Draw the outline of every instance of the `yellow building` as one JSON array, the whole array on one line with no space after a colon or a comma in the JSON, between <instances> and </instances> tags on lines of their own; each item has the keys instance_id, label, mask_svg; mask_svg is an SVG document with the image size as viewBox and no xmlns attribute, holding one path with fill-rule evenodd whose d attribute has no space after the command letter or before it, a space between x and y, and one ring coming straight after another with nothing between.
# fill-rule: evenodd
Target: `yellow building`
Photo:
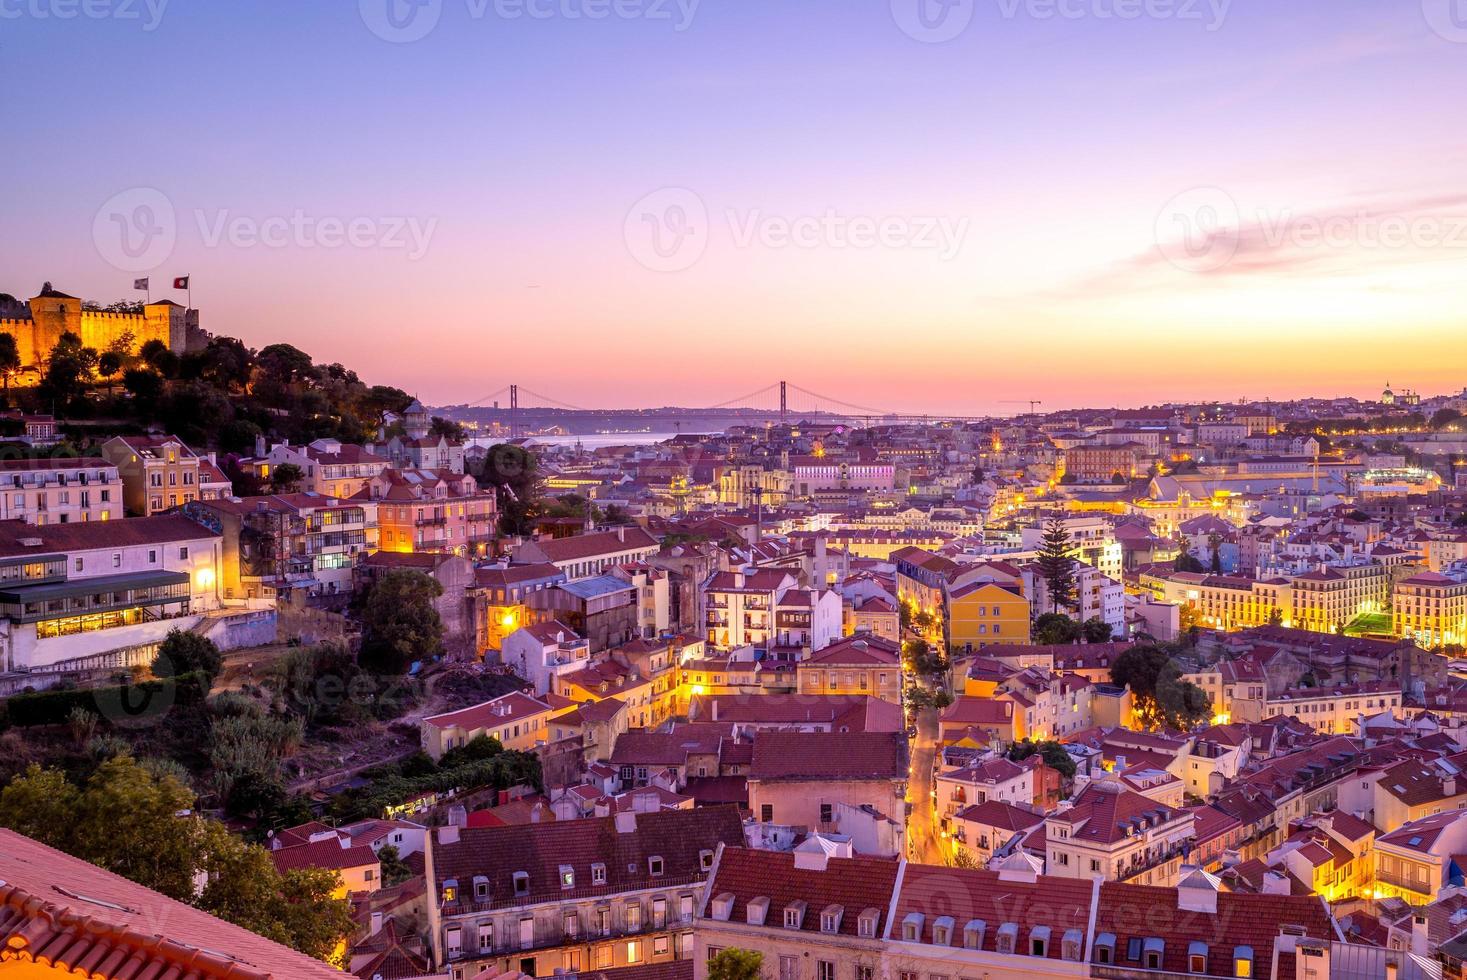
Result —
<instances>
[{"instance_id":1,"label":"yellow building","mask_svg":"<svg viewBox=\"0 0 1467 980\"><path fill-rule=\"evenodd\" d=\"M1447 644L1467 642L1467 577L1457 578L1435 572L1423 572L1396 583L1393 592L1393 622L1395 635L1414 640L1421 647L1428 649Z\"/></svg>"},{"instance_id":2,"label":"yellow building","mask_svg":"<svg viewBox=\"0 0 1467 980\"><path fill-rule=\"evenodd\" d=\"M828 647L797 664L797 689L801 694L818 695L870 695L895 704L901 704L902 674L900 652L896 644L870 636L862 635L845 639Z\"/></svg>"},{"instance_id":3,"label":"yellow building","mask_svg":"<svg viewBox=\"0 0 1467 980\"><path fill-rule=\"evenodd\" d=\"M949 638L952 650L976 649L989 644L1027 644L1030 639L1030 605L1020 584L996 581L974 581L953 590L948 595Z\"/></svg>"}]
</instances>

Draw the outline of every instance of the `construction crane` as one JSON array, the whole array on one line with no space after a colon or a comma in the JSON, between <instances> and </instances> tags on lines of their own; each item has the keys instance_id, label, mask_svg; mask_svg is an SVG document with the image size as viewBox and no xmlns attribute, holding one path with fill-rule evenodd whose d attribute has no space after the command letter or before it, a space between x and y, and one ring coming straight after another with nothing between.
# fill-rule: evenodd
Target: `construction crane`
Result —
<instances>
[{"instance_id":1,"label":"construction crane","mask_svg":"<svg viewBox=\"0 0 1467 980\"><path fill-rule=\"evenodd\" d=\"M1004 400L999 403L1004 404L1025 404L1029 405L1029 414L1035 414L1035 407L1044 403L1040 400L1034 400Z\"/></svg>"}]
</instances>

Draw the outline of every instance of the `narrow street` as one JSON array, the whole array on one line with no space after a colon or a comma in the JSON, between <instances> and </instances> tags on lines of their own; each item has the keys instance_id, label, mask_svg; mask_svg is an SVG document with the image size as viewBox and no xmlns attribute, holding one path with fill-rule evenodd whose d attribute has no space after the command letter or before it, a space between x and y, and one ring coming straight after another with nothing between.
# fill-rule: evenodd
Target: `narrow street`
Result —
<instances>
[{"instance_id":1,"label":"narrow street","mask_svg":"<svg viewBox=\"0 0 1467 980\"><path fill-rule=\"evenodd\" d=\"M936 708L924 708L917 713L916 724L917 733L912 742L909 793L912 804L912 812L908 827L908 849L910 859L916 862L939 865L945 863L933 815L934 775L939 713Z\"/></svg>"}]
</instances>

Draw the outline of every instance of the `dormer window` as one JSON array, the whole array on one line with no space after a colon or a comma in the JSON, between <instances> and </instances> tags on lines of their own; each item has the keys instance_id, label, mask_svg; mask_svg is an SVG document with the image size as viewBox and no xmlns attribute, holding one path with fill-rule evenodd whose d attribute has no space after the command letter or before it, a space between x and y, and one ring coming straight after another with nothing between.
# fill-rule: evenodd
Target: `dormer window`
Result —
<instances>
[{"instance_id":1,"label":"dormer window","mask_svg":"<svg viewBox=\"0 0 1467 980\"><path fill-rule=\"evenodd\" d=\"M1145 940L1143 947L1143 964L1148 969L1157 970L1161 969L1164 950L1164 942L1159 938L1152 937Z\"/></svg>"},{"instance_id":2,"label":"dormer window","mask_svg":"<svg viewBox=\"0 0 1467 980\"><path fill-rule=\"evenodd\" d=\"M455 903L458 899L458 884L456 879L446 879L443 884L442 891L442 901L444 904Z\"/></svg>"},{"instance_id":3,"label":"dormer window","mask_svg":"<svg viewBox=\"0 0 1467 980\"><path fill-rule=\"evenodd\" d=\"M663 875L664 869L664 864L662 856L653 856L648 859L648 866L649 874L654 877Z\"/></svg>"},{"instance_id":4,"label":"dormer window","mask_svg":"<svg viewBox=\"0 0 1467 980\"><path fill-rule=\"evenodd\" d=\"M1094 949L1094 959L1097 964L1112 964L1115 960L1115 952L1116 938L1114 933L1100 933L1096 938Z\"/></svg>"},{"instance_id":5,"label":"dormer window","mask_svg":"<svg viewBox=\"0 0 1467 980\"><path fill-rule=\"evenodd\" d=\"M714 851L710 850L700 850L699 857L700 869L705 872L711 871L713 865Z\"/></svg>"},{"instance_id":6,"label":"dormer window","mask_svg":"<svg viewBox=\"0 0 1467 980\"><path fill-rule=\"evenodd\" d=\"M529 895L530 891L530 880L527 872L519 871L514 873L513 878L513 890L515 896L520 897Z\"/></svg>"},{"instance_id":7,"label":"dormer window","mask_svg":"<svg viewBox=\"0 0 1467 980\"><path fill-rule=\"evenodd\" d=\"M606 865L603 863L596 863L591 865L591 881L593 885L605 885L607 881Z\"/></svg>"},{"instance_id":8,"label":"dormer window","mask_svg":"<svg viewBox=\"0 0 1467 980\"><path fill-rule=\"evenodd\" d=\"M880 912L875 909L869 909L862 913L858 920L858 936L862 938L876 938Z\"/></svg>"},{"instance_id":9,"label":"dormer window","mask_svg":"<svg viewBox=\"0 0 1467 980\"><path fill-rule=\"evenodd\" d=\"M795 901L787 905L784 910L784 928L789 929L801 929L806 908L806 903L802 901Z\"/></svg>"},{"instance_id":10,"label":"dormer window","mask_svg":"<svg viewBox=\"0 0 1467 980\"><path fill-rule=\"evenodd\" d=\"M920 942L922 936L924 917L921 913L910 913L904 918L902 926L902 937L904 941L913 942Z\"/></svg>"},{"instance_id":11,"label":"dormer window","mask_svg":"<svg viewBox=\"0 0 1467 980\"><path fill-rule=\"evenodd\" d=\"M562 889L570 889L574 888L575 882L575 873L573 867L569 865L559 865L559 879Z\"/></svg>"},{"instance_id":12,"label":"dormer window","mask_svg":"<svg viewBox=\"0 0 1467 980\"><path fill-rule=\"evenodd\" d=\"M473 880L473 886L474 896L476 901L488 901L490 894L490 890L489 879L485 876L475 876Z\"/></svg>"},{"instance_id":13,"label":"dormer window","mask_svg":"<svg viewBox=\"0 0 1467 980\"><path fill-rule=\"evenodd\" d=\"M1188 957L1188 972L1194 974L1206 974L1208 970L1208 947L1205 943L1198 941L1193 941L1189 944Z\"/></svg>"},{"instance_id":14,"label":"dormer window","mask_svg":"<svg viewBox=\"0 0 1467 980\"><path fill-rule=\"evenodd\" d=\"M974 919L969 921L964 927L964 948L972 950L978 950L982 949L986 928L985 920Z\"/></svg>"},{"instance_id":15,"label":"dormer window","mask_svg":"<svg viewBox=\"0 0 1467 980\"><path fill-rule=\"evenodd\" d=\"M951 917L943 916L934 921L932 932L932 944L943 946L950 946L952 941L952 934L955 923Z\"/></svg>"},{"instance_id":16,"label":"dormer window","mask_svg":"<svg viewBox=\"0 0 1467 980\"><path fill-rule=\"evenodd\" d=\"M1233 963L1233 976L1237 978L1244 978L1244 980L1250 980L1254 975L1253 967L1254 963L1253 951L1251 947L1245 946L1239 946L1234 948Z\"/></svg>"},{"instance_id":17,"label":"dormer window","mask_svg":"<svg viewBox=\"0 0 1467 980\"><path fill-rule=\"evenodd\" d=\"M1048 955L1050 935L1050 929L1046 926L1038 926L1031 929L1030 934L1030 955L1042 958Z\"/></svg>"},{"instance_id":18,"label":"dormer window","mask_svg":"<svg viewBox=\"0 0 1467 980\"><path fill-rule=\"evenodd\" d=\"M996 952L1013 955L1017 950L1018 926L1014 923L1003 923L996 934Z\"/></svg>"}]
</instances>

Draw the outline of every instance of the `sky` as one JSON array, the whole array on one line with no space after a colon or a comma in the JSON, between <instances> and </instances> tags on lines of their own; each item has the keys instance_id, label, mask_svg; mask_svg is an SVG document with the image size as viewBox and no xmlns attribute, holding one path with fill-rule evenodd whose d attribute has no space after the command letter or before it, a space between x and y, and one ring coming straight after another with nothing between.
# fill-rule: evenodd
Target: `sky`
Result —
<instances>
[{"instance_id":1,"label":"sky","mask_svg":"<svg viewBox=\"0 0 1467 980\"><path fill-rule=\"evenodd\" d=\"M577 406L716 405L781 379L841 401L899 412L986 414L1037 398L1049 408L1377 393L1386 383L1434 394L1462 388L1467 329L1467 0L422 0L0 0L0 110L8 150L0 184L0 291L29 298L43 283L99 302L134 297L133 279L148 275L154 298L186 299L170 282L187 273L205 328L259 346L282 341L438 404L473 402L514 383Z\"/></svg>"}]
</instances>

